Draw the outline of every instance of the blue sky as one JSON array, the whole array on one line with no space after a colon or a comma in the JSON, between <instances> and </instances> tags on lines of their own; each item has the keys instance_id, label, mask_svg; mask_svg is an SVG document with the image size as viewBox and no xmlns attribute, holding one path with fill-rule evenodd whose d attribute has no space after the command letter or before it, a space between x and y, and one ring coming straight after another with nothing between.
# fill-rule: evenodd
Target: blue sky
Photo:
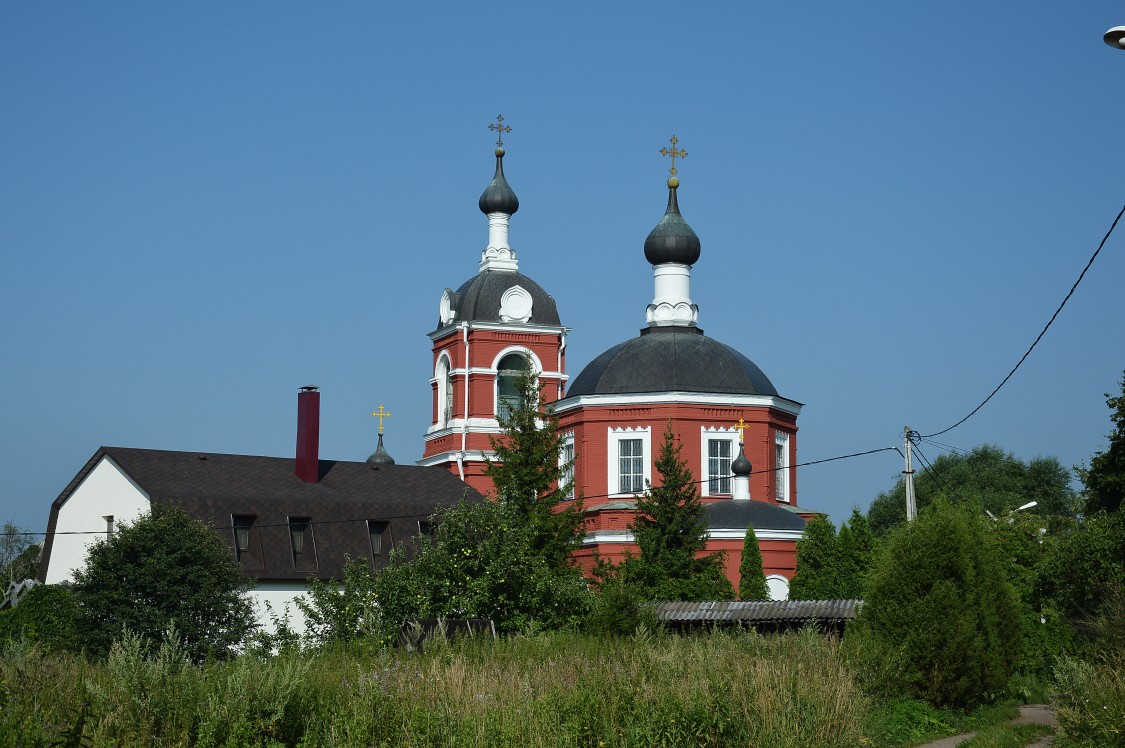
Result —
<instances>
[{"instance_id":1,"label":"blue sky","mask_svg":"<svg viewBox=\"0 0 1125 748\"><path fill-rule=\"evenodd\" d=\"M522 203L510 233L523 270L554 294L569 336L569 373L642 327L653 284L642 241L663 213L668 163L657 154L674 132L690 156L681 164L680 208L703 242L691 289L707 334L742 351L762 367L783 395L805 403L798 440L800 462L898 444L904 424L930 434L962 418L1001 381L1055 309L1124 203L1125 54L1101 43L1102 32L1125 21L1120 2L1081 3L654 3L481 4L269 3L7 3L0 7L0 312L5 317L0 518L42 531L51 502L99 445L291 456L294 447L296 388L309 382L323 387L322 457L362 460L375 448L374 406L391 409L385 445L400 463L419 459L430 407L429 331L436 325L440 293L475 274L488 227L475 202L491 176L493 137L486 128L501 111L511 126L505 170ZM1116 388L1125 364L1125 227L1115 234L1044 341L992 403L939 441L964 449L990 441L1020 456L1055 455L1071 466L1103 447L1110 424L1103 394ZM892 485L903 465L894 452L803 468L797 474L800 503L840 518Z\"/></svg>"}]
</instances>

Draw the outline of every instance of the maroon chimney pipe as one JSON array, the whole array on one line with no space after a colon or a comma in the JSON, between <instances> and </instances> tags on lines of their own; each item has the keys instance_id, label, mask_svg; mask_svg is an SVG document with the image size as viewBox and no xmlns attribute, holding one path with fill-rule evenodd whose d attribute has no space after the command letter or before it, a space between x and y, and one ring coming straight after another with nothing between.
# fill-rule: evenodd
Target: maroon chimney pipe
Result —
<instances>
[{"instance_id":1,"label":"maroon chimney pipe","mask_svg":"<svg viewBox=\"0 0 1125 748\"><path fill-rule=\"evenodd\" d=\"M302 386L298 395L298 413L295 474L302 481L308 483L317 483L319 478L319 438L320 394L315 386Z\"/></svg>"}]
</instances>

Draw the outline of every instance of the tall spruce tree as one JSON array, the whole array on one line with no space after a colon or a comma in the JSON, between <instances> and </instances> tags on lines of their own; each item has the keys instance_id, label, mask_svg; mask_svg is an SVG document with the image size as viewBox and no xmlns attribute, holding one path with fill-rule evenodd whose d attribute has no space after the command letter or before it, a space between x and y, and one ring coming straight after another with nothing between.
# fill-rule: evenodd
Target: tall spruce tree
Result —
<instances>
[{"instance_id":1,"label":"tall spruce tree","mask_svg":"<svg viewBox=\"0 0 1125 748\"><path fill-rule=\"evenodd\" d=\"M867 580L874 560L875 540L866 517L855 507L848 521L842 523L837 539L837 558L834 595L835 599L862 599Z\"/></svg>"},{"instance_id":2,"label":"tall spruce tree","mask_svg":"<svg viewBox=\"0 0 1125 748\"><path fill-rule=\"evenodd\" d=\"M661 485L653 486L637 501L635 518L630 524L640 553L639 557L628 558L621 566L622 577L627 583L637 586L648 599L682 600L730 600L733 596L733 588L723 571L723 553L703 554L707 532L706 516L694 478L684 459L669 421L654 468L660 476Z\"/></svg>"},{"instance_id":3,"label":"tall spruce tree","mask_svg":"<svg viewBox=\"0 0 1125 748\"><path fill-rule=\"evenodd\" d=\"M573 463L560 464L561 437L558 431L558 420L543 399L542 387L528 365L517 381L521 401L500 419L505 434L490 440L496 459L486 459L484 474L493 482L496 499L511 511L531 534L531 548L554 569L570 565L570 553L580 545L583 516L581 499L567 501L574 483L566 478Z\"/></svg>"},{"instance_id":4,"label":"tall spruce tree","mask_svg":"<svg viewBox=\"0 0 1125 748\"><path fill-rule=\"evenodd\" d=\"M764 572L761 551L752 525L746 531L739 571L740 575L739 594L739 600L770 600L770 595Z\"/></svg>"}]
</instances>

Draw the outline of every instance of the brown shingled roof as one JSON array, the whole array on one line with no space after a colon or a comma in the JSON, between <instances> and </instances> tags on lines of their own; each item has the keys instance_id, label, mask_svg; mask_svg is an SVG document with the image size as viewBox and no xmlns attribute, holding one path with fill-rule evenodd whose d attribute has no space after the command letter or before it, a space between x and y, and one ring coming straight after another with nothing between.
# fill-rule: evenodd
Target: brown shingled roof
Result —
<instances>
[{"instance_id":1,"label":"brown shingled roof","mask_svg":"<svg viewBox=\"0 0 1125 748\"><path fill-rule=\"evenodd\" d=\"M463 497L481 501L480 494L442 468L320 460L320 481L314 484L301 481L294 475L295 459L285 458L109 447L99 449L53 503L44 552L43 575L49 560L59 509L102 458L109 458L155 501L179 507L191 515L213 525L235 553L233 516L254 517L250 551L241 558L246 575L264 581L305 580L309 575L324 579L340 579L346 557L363 558L376 565L385 563L387 542L382 555L372 557L367 520L388 522L391 544L401 545L419 533L419 522ZM312 546L296 563L289 537L289 519L296 517L310 519Z\"/></svg>"}]
</instances>

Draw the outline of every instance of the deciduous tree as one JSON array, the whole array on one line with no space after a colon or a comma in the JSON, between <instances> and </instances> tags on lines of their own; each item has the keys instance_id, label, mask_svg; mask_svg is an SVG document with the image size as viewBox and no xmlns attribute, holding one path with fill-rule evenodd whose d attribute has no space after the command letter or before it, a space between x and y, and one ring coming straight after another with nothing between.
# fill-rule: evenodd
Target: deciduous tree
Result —
<instances>
[{"instance_id":1,"label":"deciduous tree","mask_svg":"<svg viewBox=\"0 0 1125 748\"><path fill-rule=\"evenodd\" d=\"M156 645L173 626L195 661L226 655L243 642L256 625L252 604L246 594L249 585L232 553L213 529L176 508L155 504L151 513L129 524L122 523L111 539L99 539L91 546L84 567L74 573L74 594L79 607L77 627L80 642L95 653L107 653L112 642L126 629Z\"/></svg>"},{"instance_id":2,"label":"deciduous tree","mask_svg":"<svg viewBox=\"0 0 1125 748\"><path fill-rule=\"evenodd\" d=\"M1084 485L1083 497L1084 503L1084 511L1088 514L1093 514L1099 511L1114 512L1119 510L1125 497L1125 373L1123 373L1121 385L1121 394L1116 396L1106 394L1107 404L1111 411L1110 417L1114 427L1108 436L1109 446L1105 451L1099 451L1091 458L1089 467L1077 467L1076 471Z\"/></svg>"}]
</instances>

